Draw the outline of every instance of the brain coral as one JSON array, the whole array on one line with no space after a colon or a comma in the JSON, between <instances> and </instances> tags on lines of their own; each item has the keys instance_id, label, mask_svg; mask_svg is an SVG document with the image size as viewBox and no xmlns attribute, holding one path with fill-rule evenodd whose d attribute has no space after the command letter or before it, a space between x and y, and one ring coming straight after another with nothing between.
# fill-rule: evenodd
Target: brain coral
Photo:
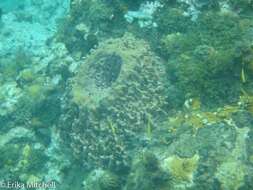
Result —
<instances>
[{"instance_id":1,"label":"brain coral","mask_svg":"<svg viewBox=\"0 0 253 190\"><path fill-rule=\"evenodd\" d=\"M126 152L133 149L136 145L140 134L145 133L150 126L155 127L158 121L165 114L167 107L166 98L166 74L163 62L154 55L145 41L137 39L130 34L126 34L121 38L107 40L103 43L87 57L74 78L71 92L72 98L72 102L79 107L80 113L71 124L70 131L67 132L70 137L72 149L78 158L83 160L89 165L110 166L114 168L121 163L126 163Z\"/></svg>"}]
</instances>

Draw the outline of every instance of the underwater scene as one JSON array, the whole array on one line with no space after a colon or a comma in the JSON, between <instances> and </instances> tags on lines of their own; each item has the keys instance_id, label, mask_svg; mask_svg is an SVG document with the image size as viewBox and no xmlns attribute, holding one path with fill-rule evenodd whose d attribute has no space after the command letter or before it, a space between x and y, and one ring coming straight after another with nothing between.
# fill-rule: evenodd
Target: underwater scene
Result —
<instances>
[{"instance_id":1,"label":"underwater scene","mask_svg":"<svg viewBox=\"0 0 253 190\"><path fill-rule=\"evenodd\" d=\"M0 190L175 190L253 190L253 0L0 0Z\"/></svg>"}]
</instances>

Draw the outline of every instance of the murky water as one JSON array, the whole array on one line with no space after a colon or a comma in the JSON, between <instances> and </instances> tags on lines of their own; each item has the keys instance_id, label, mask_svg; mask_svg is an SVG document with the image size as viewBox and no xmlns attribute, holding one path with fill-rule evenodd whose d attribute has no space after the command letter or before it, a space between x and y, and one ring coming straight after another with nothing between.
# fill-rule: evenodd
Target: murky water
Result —
<instances>
[{"instance_id":1,"label":"murky water","mask_svg":"<svg viewBox=\"0 0 253 190\"><path fill-rule=\"evenodd\" d=\"M253 190L253 151L252 146L253 130L253 1L213 0L155 0L151 1L141 0L22 0L1 0L0 5L0 189L99 190Z\"/></svg>"}]
</instances>

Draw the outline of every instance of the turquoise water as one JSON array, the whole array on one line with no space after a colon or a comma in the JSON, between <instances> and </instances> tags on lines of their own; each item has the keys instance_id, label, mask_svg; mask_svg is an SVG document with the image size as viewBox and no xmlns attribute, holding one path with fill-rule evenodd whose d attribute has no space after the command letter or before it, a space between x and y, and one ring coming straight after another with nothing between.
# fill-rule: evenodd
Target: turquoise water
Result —
<instances>
[{"instance_id":1,"label":"turquoise water","mask_svg":"<svg viewBox=\"0 0 253 190\"><path fill-rule=\"evenodd\" d=\"M253 2L249 0L152 0L53 0L0 0L0 189L75 190L253 190L253 116Z\"/></svg>"}]
</instances>

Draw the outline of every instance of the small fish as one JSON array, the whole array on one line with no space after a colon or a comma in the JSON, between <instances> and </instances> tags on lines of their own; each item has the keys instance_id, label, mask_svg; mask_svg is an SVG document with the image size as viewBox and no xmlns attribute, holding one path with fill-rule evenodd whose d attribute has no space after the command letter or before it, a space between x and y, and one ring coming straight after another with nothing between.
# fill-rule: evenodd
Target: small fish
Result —
<instances>
[{"instance_id":1,"label":"small fish","mask_svg":"<svg viewBox=\"0 0 253 190\"><path fill-rule=\"evenodd\" d=\"M152 133L153 129L152 124L153 126L151 116L149 114L145 114L146 118L144 119L146 119L147 127L147 131L146 131L148 139L151 139L152 137Z\"/></svg>"},{"instance_id":2,"label":"small fish","mask_svg":"<svg viewBox=\"0 0 253 190\"><path fill-rule=\"evenodd\" d=\"M244 68L242 68L241 73L241 79L242 83L245 83L246 82L245 71L244 73Z\"/></svg>"}]
</instances>

